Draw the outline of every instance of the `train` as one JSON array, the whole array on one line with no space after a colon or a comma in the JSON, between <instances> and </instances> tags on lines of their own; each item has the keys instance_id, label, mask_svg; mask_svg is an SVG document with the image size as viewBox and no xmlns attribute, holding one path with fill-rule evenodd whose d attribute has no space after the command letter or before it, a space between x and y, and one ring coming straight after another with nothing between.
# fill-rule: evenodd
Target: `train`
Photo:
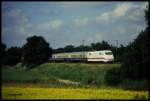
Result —
<instances>
[{"instance_id":1,"label":"train","mask_svg":"<svg viewBox=\"0 0 150 101\"><path fill-rule=\"evenodd\" d=\"M114 56L111 50L101 50L99 51L88 51L76 52L60 53L52 54L52 56L50 60L53 61L74 61L78 62L82 61L87 62L105 62L105 63L109 62L113 62L114 60Z\"/></svg>"}]
</instances>

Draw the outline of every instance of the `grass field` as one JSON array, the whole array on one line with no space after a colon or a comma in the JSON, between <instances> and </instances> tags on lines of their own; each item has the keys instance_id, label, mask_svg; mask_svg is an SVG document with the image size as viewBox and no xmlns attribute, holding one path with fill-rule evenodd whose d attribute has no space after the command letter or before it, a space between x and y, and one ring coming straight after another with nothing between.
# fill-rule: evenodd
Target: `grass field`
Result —
<instances>
[{"instance_id":1,"label":"grass field","mask_svg":"<svg viewBox=\"0 0 150 101\"><path fill-rule=\"evenodd\" d=\"M57 82L57 79L65 79L77 82L81 82L83 84L92 84L92 82L94 82L93 84L97 86L105 85L104 84L104 76L106 71L112 68L119 68L120 66L120 64L93 64L75 63L46 63L27 71L22 68L21 64L17 64L16 66L12 67L3 68L2 71L2 81L5 82L12 82L29 83L27 82L34 83L46 83Z\"/></svg>"},{"instance_id":2,"label":"grass field","mask_svg":"<svg viewBox=\"0 0 150 101\"><path fill-rule=\"evenodd\" d=\"M2 99L55 99L149 99L148 94L149 96L149 91L143 89L139 90L138 91L139 87L143 87L143 85L147 85L147 81L142 82L136 81L127 81L123 84L128 87L131 88L136 88L133 90L128 90L123 89L123 86L119 86L113 87L107 86L104 79L106 71L112 68L120 68L121 64L101 64L73 63L47 63L37 66L37 67L30 70L25 70L21 65L21 63L18 64L14 66L12 66L2 67ZM14 94L20 94L18 95L14 96L16 95ZM140 85L141 86L136 86L136 85Z\"/></svg>"},{"instance_id":3,"label":"grass field","mask_svg":"<svg viewBox=\"0 0 150 101\"><path fill-rule=\"evenodd\" d=\"M18 87L12 86L14 87L7 86L3 86L2 89L2 99L148 99L148 91L131 91L119 89L115 89L111 88L107 89L97 88L99 89L93 88L49 88L31 87ZM19 94L15 96L14 95L14 94Z\"/></svg>"}]
</instances>

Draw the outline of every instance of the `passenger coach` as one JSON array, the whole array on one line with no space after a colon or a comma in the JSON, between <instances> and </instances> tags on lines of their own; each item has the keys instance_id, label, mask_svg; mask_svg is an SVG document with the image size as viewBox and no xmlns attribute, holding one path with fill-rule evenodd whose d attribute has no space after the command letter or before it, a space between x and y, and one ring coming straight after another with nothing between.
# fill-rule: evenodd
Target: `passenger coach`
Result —
<instances>
[{"instance_id":1,"label":"passenger coach","mask_svg":"<svg viewBox=\"0 0 150 101\"><path fill-rule=\"evenodd\" d=\"M61 53L53 54L51 60L56 61L78 61L93 62L112 62L114 61L114 57L112 51L108 50L103 50L99 51L90 51L86 52L88 51L80 52L75 52L65 53Z\"/></svg>"}]
</instances>

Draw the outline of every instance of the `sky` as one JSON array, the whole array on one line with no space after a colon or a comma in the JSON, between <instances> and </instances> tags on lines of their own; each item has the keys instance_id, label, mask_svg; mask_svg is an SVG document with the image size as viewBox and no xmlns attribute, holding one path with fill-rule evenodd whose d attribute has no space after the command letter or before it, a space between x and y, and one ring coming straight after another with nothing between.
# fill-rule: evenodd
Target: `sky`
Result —
<instances>
[{"instance_id":1,"label":"sky","mask_svg":"<svg viewBox=\"0 0 150 101\"><path fill-rule=\"evenodd\" d=\"M145 15L144 11L147 5L149 6L147 2L138 1L128 2L122 2L112 1L106 2L102 1L92 2L65 2L51 2L19 2L2 2L2 43L6 44L7 48L14 46L21 47L26 43L26 39L34 35L43 36L53 49L65 47L67 45L72 45L77 46L81 45L84 39L84 45L89 45L92 43L100 42L105 39L109 44L116 45L116 41L117 39L119 44L126 45L133 41L138 35L140 32L146 28Z\"/></svg>"}]
</instances>

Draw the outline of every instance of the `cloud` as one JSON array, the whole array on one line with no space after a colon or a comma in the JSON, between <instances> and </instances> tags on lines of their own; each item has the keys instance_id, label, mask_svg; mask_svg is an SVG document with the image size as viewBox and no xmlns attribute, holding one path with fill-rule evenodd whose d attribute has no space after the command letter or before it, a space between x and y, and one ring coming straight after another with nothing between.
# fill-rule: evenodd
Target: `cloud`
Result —
<instances>
[{"instance_id":1,"label":"cloud","mask_svg":"<svg viewBox=\"0 0 150 101\"><path fill-rule=\"evenodd\" d=\"M145 10L148 5L149 8L149 4L150 3L146 2L142 4L140 8L143 10Z\"/></svg>"},{"instance_id":2,"label":"cloud","mask_svg":"<svg viewBox=\"0 0 150 101\"><path fill-rule=\"evenodd\" d=\"M64 8L66 8L69 9L67 8L78 7L82 5L82 3L80 2L63 2L62 4L61 2L61 6Z\"/></svg>"},{"instance_id":3,"label":"cloud","mask_svg":"<svg viewBox=\"0 0 150 101\"><path fill-rule=\"evenodd\" d=\"M8 45L7 47L14 46L22 46L25 42L25 40L28 35L28 31L23 27L11 27L13 28L9 27L7 28L2 28L2 41Z\"/></svg>"},{"instance_id":4,"label":"cloud","mask_svg":"<svg viewBox=\"0 0 150 101\"><path fill-rule=\"evenodd\" d=\"M108 12L106 12L98 16L94 19L96 23L97 22L98 22L102 23L100 22L104 23L102 22L108 23L110 19L111 16L109 15L112 13Z\"/></svg>"},{"instance_id":5,"label":"cloud","mask_svg":"<svg viewBox=\"0 0 150 101\"><path fill-rule=\"evenodd\" d=\"M120 36L128 34L127 33L126 28L125 28L121 26L118 27L113 29L113 30L112 34L118 36L119 35Z\"/></svg>"},{"instance_id":6,"label":"cloud","mask_svg":"<svg viewBox=\"0 0 150 101\"><path fill-rule=\"evenodd\" d=\"M55 20L51 22L50 21L51 28L56 29L60 28L63 24L64 23L60 20Z\"/></svg>"},{"instance_id":7,"label":"cloud","mask_svg":"<svg viewBox=\"0 0 150 101\"><path fill-rule=\"evenodd\" d=\"M22 10L18 9L12 9L12 10L4 12L2 12L2 27L4 31L5 32L9 31L13 30L11 31L16 31L16 34L21 33L19 32L24 32L26 28L30 27L30 24L28 23L29 21L27 17ZM18 29L18 33L17 31Z\"/></svg>"},{"instance_id":8,"label":"cloud","mask_svg":"<svg viewBox=\"0 0 150 101\"><path fill-rule=\"evenodd\" d=\"M84 18L76 19L74 21L75 26L78 26L79 27L88 25L90 20L88 19L90 18L85 17Z\"/></svg>"},{"instance_id":9,"label":"cloud","mask_svg":"<svg viewBox=\"0 0 150 101\"><path fill-rule=\"evenodd\" d=\"M41 30L44 31L45 30L46 31L51 29L56 30L62 27L63 23L63 21L61 20L54 20L50 21L40 24L39 23L36 27L37 30Z\"/></svg>"},{"instance_id":10,"label":"cloud","mask_svg":"<svg viewBox=\"0 0 150 101\"><path fill-rule=\"evenodd\" d=\"M114 20L122 17L125 16L125 15L127 12L128 11L131 9L132 5L131 3L118 3L115 8L111 11L105 12L96 17L95 19L96 23L97 21L100 22L106 22L104 23L112 22Z\"/></svg>"},{"instance_id":11,"label":"cloud","mask_svg":"<svg viewBox=\"0 0 150 101\"><path fill-rule=\"evenodd\" d=\"M147 4L148 6L147 2L140 4L136 4L132 5L132 9L128 12L128 16L125 17L126 20L131 21L137 22L142 21L144 21L144 15L143 17L144 13L144 9L145 11Z\"/></svg>"},{"instance_id":12,"label":"cloud","mask_svg":"<svg viewBox=\"0 0 150 101\"><path fill-rule=\"evenodd\" d=\"M118 3L115 8L111 11L108 11L103 13L96 17L95 18L94 20L96 23L109 24L113 22L115 22L120 19L123 21L123 20L128 21L135 21L137 22L142 20L143 18L142 19L143 15L143 10L145 10L147 4L148 6L148 3L146 2L142 4L134 4L134 2L130 3L132 2L125 2L123 3Z\"/></svg>"},{"instance_id":13,"label":"cloud","mask_svg":"<svg viewBox=\"0 0 150 101\"><path fill-rule=\"evenodd\" d=\"M129 14L126 18L127 20L134 21L139 21L140 20L142 15L140 10L138 9L135 10L130 13Z\"/></svg>"},{"instance_id":14,"label":"cloud","mask_svg":"<svg viewBox=\"0 0 150 101\"><path fill-rule=\"evenodd\" d=\"M91 6L89 7L94 6L98 6L108 3L106 2L101 2L103 1L99 2L80 2L74 1L76 2L63 2L58 4L62 5L60 6L66 9L77 8L84 7L87 6L85 7L89 6L87 7Z\"/></svg>"},{"instance_id":15,"label":"cloud","mask_svg":"<svg viewBox=\"0 0 150 101\"><path fill-rule=\"evenodd\" d=\"M22 45L25 41L26 35L27 37L29 33L28 29L30 26L30 24L28 18L24 13L22 10L18 9L12 9L8 11L2 11L2 41L7 44L11 46L16 46L20 45L18 46Z\"/></svg>"},{"instance_id":16,"label":"cloud","mask_svg":"<svg viewBox=\"0 0 150 101\"><path fill-rule=\"evenodd\" d=\"M22 10L18 9L12 9L12 10L4 12L2 12L2 20L3 18L2 22L3 26L11 26L12 28L12 24L14 27L14 25L17 26L25 25L28 21L28 19L26 15L24 14Z\"/></svg>"},{"instance_id":17,"label":"cloud","mask_svg":"<svg viewBox=\"0 0 150 101\"><path fill-rule=\"evenodd\" d=\"M116 17L116 18L124 16L128 10L130 10L132 8L132 4L130 3L119 3L112 13L112 15L111 13L112 17Z\"/></svg>"},{"instance_id":18,"label":"cloud","mask_svg":"<svg viewBox=\"0 0 150 101\"><path fill-rule=\"evenodd\" d=\"M103 34L105 33L95 33L93 38L93 42L101 42L103 39Z\"/></svg>"}]
</instances>

